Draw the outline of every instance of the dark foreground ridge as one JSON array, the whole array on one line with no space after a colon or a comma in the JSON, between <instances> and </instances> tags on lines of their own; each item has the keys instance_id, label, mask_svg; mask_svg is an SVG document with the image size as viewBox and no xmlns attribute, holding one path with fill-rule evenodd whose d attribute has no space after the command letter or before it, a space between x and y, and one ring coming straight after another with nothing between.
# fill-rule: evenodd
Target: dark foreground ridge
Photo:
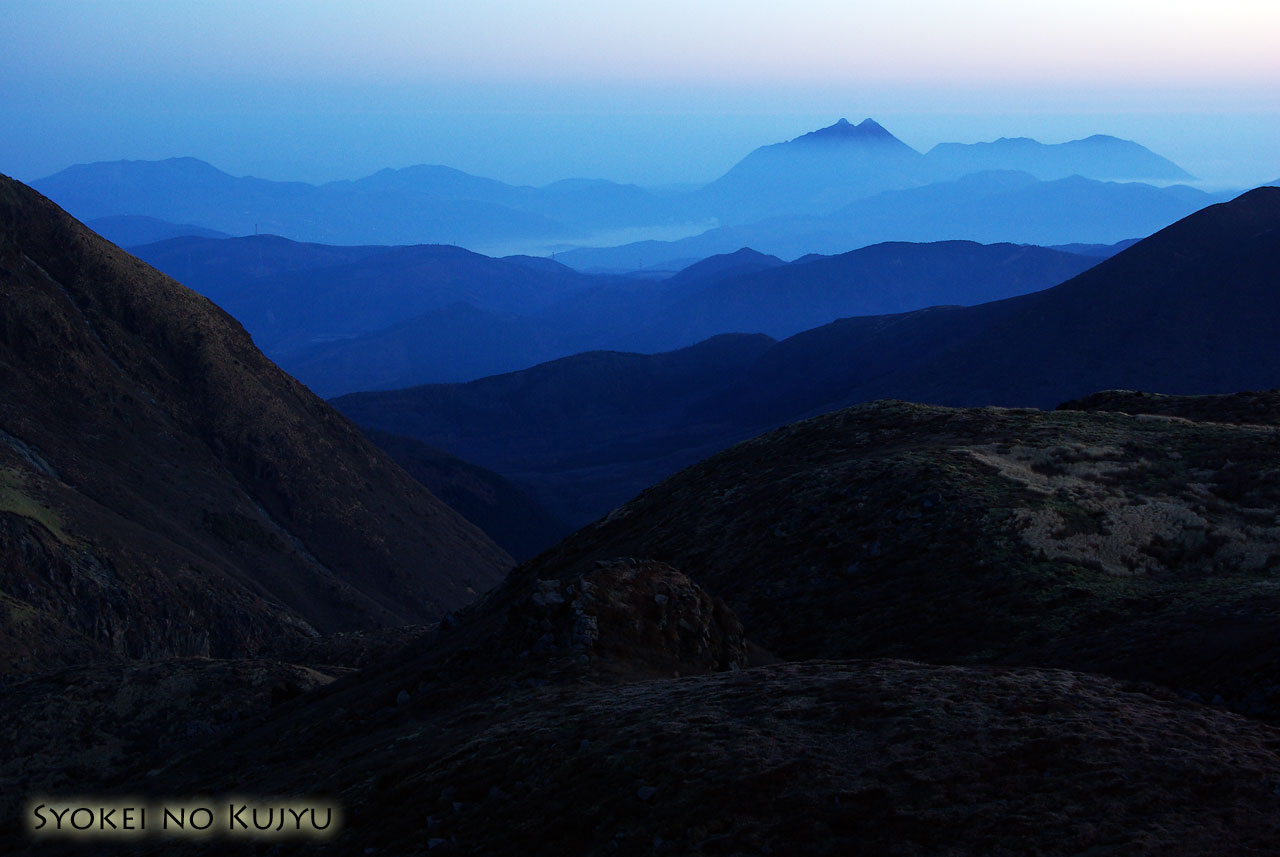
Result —
<instances>
[{"instance_id":1,"label":"dark foreground ridge","mask_svg":"<svg viewBox=\"0 0 1280 857\"><path fill-rule=\"evenodd\" d=\"M492 585L511 563L503 551L404 473L349 422L262 356L237 322L206 300L109 244L35 192L7 178L0 178L0 590L5 620L0 626L0 672L26 671L98 657L245 656L327 632L431 621Z\"/></svg>"},{"instance_id":2,"label":"dark foreground ridge","mask_svg":"<svg viewBox=\"0 0 1280 857\"><path fill-rule=\"evenodd\" d=\"M208 737L173 741L137 762L102 773L102 789L189 793L324 794L346 806L347 827L327 853L408 852L425 845L442 854L1018 854L1075 855L1092 850L1171 854L1268 853L1280 847L1275 801L1280 779L1277 667L1269 641L1280 605L1270 581L1280 560L1276 427L1113 412L961 409L878 401L798 423L743 443L675 476L528 564L434 633L333 682L278 665L281 699L267 710L251 701L239 717L213 708ZM1 727L23 735L25 720L51 711L33 679L17 685ZM150 841L141 853L197 853L201 846ZM1205 411L1247 396L1182 401ZM257 688L275 673L226 676ZM100 741L126 726L105 716ZM172 694L174 719L185 717L183 695ZM316 686L290 701L288 684Z\"/></svg>"}]
</instances>

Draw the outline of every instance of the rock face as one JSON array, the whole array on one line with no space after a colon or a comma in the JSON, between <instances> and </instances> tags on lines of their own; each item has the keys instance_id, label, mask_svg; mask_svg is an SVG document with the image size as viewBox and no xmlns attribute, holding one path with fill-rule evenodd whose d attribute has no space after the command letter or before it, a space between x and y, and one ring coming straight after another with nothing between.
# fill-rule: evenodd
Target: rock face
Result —
<instances>
[{"instance_id":1,"label":"rock face","mask_svg":"<svg viewBox=\"0 0 1280 857\"><path fill-rule=\"evenodd\" d=\"M0 587L15 625L1 636L0 671L26 670L96 656L246 655L323 632L431 621L494 584L510 564L509 556L408 476L346 420L264 358L239 325L212 304L106 242L29 188L0 177Z\"/></svg>"},{"instance_id":2,"label":"rock face","mask_svg":"<svg viewBox=\"0 0 1280 857\"><path fill-rule=\"evenodd\" d=\"M690 675L742 668L748 660L740 622L720 599L713 598L678 571L664 563L625 559L598 562L593 570L570 580L535 580L533 592L507 611L508 644L521 649L521 655L568 650L593 659L604 659L633 672L638 670L657 675Z\"/></svg>"}]
</instances>

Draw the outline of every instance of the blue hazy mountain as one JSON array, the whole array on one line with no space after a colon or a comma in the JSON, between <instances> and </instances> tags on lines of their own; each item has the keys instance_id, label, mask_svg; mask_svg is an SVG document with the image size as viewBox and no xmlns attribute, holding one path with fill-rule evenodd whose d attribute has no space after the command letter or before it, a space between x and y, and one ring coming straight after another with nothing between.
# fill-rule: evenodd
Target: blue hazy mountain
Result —
<instances>
[{"instance_id":1,"label":"blue hazy mountain","mask_svg":"<svg viewBox=\"0 0 1280 857\"><path fill-rule=\"evenodd\" d=\"M87 226L103 237L121 247L130 247L153 243L172 238L185 237L224 238L231 237L226 233L193 224L179 224L141 215L119 215L100 218L86 222Z\"/></svg>"},{"instance_id":2,"label":"blue hazy mountain","mask_svg":"<svg viewBox=\"0 0 1280 857\"><path fill-rule=\"evenodd\" d=\"M511 477L572 523L588 521L680 466L766 428L861 401L891 397L936 404L1050 407L1095 390L1118 388L1180 393L1218 393L1280 385L1280 351L1274 346L1280 324L1280 189L1262 188L1194 214L1052 289L972 307L937 307L896 315L848 318L792 336L699 385L686 385L649 367L654 358L637 355L612 357L651 374L628 381L633 386L666 384L672 393L659 406L632 409L572 394L607 384L613 370L602 370L597 355L571 357L521 373L457 385L436 385L338 398L334 404L361 424L416 437ZM554 430L546 429L548 401L556 408Z\"/></svg>"},{"instance_id":3,"label":"blue hazy mountain","mask_svg":"<svg viewBox=\"0 0 1280 857\"><path fill-rule=\"evenodd\" d=\"M582 248L558 254L558 260L585 270L628 267L639 259L656 260L723 254L744 246L789 259L813 252L831 254L886 241L928 242L958 239L987 243L1010 242L1047 246L1072 243L1109 244L1153 232L1205 206L1230 196L1209 194L1186 186L1156 187L1148 184L1103 182L1077 177L1042 182L1027 173L998 171L973 174L956 180L885 192L854 201L823 216L772 217L745 225L722 227L674 242L645 241L611 248Z\"/></svg>"},{"instance_id":4,"label":"blue hazy mountain","mask_svg":"<svg viewBox=\"0 0 1280 857\"><path fill-rule=\"evenodd\" d=\"M1099 259L1033 247L945 242L927 245L879 245L835 257L819 257L791 264L768 264L769 257L747 250L706 260L659 284L610 282L577 293L543 311L525 315L481 310L461 303L420 315L388 328L279 355L280 365L326 397L361 390L384 390L431 382L460 381L516 370L583 351L606 349L653 353L687 346L718 334L746 332L782 337L847 316L894 312L940 304L970 304L1034 291L1058 284L1095 264ZM757 265L743 268L742 260L751 258Z\"/></svg>"},{"instance_id":5,"label":"blue hazy mountain","mask_svg":"<svg viewBox=\"0 0 1280 857\"><path fill-rule=\"evenodd\" d=\"M610 278L587 276L555 263L540 265L487 257L449 245L373 246L344 247L297 243L273 235L226 239L177 239L133 249L138 257L214 300L247 328L258 346L275 358L318 342L344 339L395 325L412 317L464 303L483 311L527 314L546 308L586 288L610 282Z\"/></svg>"},{"instance_id":6,"label":"blue hazy mountain","mask_svg":"<svg viewBox=\"0 0 1280 857\"><path fill-rule=\"evenodd\" d=\"M438 199L481 202L542 216L580 232L592 232L603 229L659 223L671 219L678 206L637 186L592 179L566 179L542 187L516 186L438 165L419 165L400 169L384 169L370 176L353 181L328 183L324 188L396 195L405 194L425 195Z\"/></svg>"},{"instance_id":7,"label":"blue hazy mountain","mask_svg":"<svg viewBox=\"0 0 1280 857\"><path fill-rule=\"evenodd\" d=\"M122 215L142 215L173 222L194 223L231 234L273 233L296 240L340 244L456 243L480 245L522 240L584 238L580 224L598 220L607 225L606 213L627 210L627 200L646 192L605 183L569 183L548 189L517 188L445 168L426 167L380 173L360 181L317 185L232 176L194 158L177 158L160 161L120 161L78 165L38 181L33 185L82 221ZM567 223L533 209L539 208L573 215ZM637 219L644 220L643 206L636 206Z\"/></svg>"},{"instance_id":8,"label":"blue hazy mountain","mask_svg":"<svg viewBox=\"0 0 1280 857\"><path fill-rule=\"evenodd\" d=\"M1077 174L1092 179L1186 178L1184 170L1135 143L1101 135L1052 146L1021 138L969 145L941 144L923 156L870 118L855 125L843 119L830 126L752 151L719 178L698 189L662 193L602 180L571 179L540 187L516 186L436 164L387 169L359 179L318 185L232 176L195 158L79 164L33 184L81 220L142 216L237 235L272 233L298 240L332 244L453 243L475 248L583 244L615 231L716 221L731 228L778 217L824 218L882 191L913 189L981 170L1018 171L1043 179ZM1039 237L897 234L862 241L970 239L1044 242ZM679 258L700 258L749 245L766 253L781 253L749 237L732 245L704 246ZM842 252L860 245L827 243L789 253ZM1065 237L1050 243L1107 243L1139 233L1135 231L1112 239ZM815 241L831 230L819 224L810 228ZM793 225L782 227L794 240L805 233ZM650 265L676 258L647 256L639 260Z\"/></svg>"},{"instance_id":9,"label":"blue hazy mountain","mask_svg":"<svg viewBox=\"0 0 1280 857\"><path fill-rule=\"evenodd\" d=\"M206 295L236 317L274 360L322 395L444 381L462 381L515 370L579 352L600 349L658 352L689 345L719 333L762 332L778 338L846 316L900 311L938 304L970 304L1045 288L1065 280L1096 263L1096 258L1033 247L953 242L875 246L835 257L816 256L791 264L746 248L700 261L664 281L582 274L551 260L526 257L490 258L451 246L348 247L295 243L273 235L223 240L175 239L134 249L139 257Z\"/></svg>"},{"instance_id":10,"label":"blue hazy mountain","mask_svg":"<svg viewBox=\"0 0 1280 857\"><path fill-rule=\"evenodd\" d=\"M1111 244L1088 244L1076 243L1061 245L1051 245L1049 249L1059 250L1064 252L1095 257L1100 259L1109 258L1137 243L1140 239L1133 238Z\"/></svg>"},{"instance_id":11,"label":"blue hazy mountain","mask_svg":"<svg viewBox=\"0 0 1280 857\"><path fill-rule=\"evenodd\" d=\"M893 242L875 245L836 256L812 257L789 264L717 279L694 291L671 293L663 308L662 333L690 342L728 331L762 332L780 338L848 316L889 314L940 305L971 305L1038 291L1065 281L1095 265L1099 259L1035 246L950 241L920 244Z\"/></svg>"},{"instance_id":12,"label":"blue hazy mountain","mask_svg":"<svg viewBox=\"0 0 1280 857\"><path fill-rule=\"evenodd\" d=\"M971 173L995 170L1013 170L1025 172L1043 180L1059 179L1075 175L1102 180L1154 180L1185 181L1194 178L1176 164L1135 142L1104 135L1094 135L1087 138L1056 144L1045 144L1029 138L1001 138L995 141L970 144L940 143L928 152L927 159L939 177L957 178Z\"/></svg>"},{"instance_id":13,"label":"blue hazy mountain","mask_svg":"<svg viewBox=\"0 0 1280 857\"><path fill-rule=\"evenodd\" d=\"M888 189L915 186L928 180L924 156L892 135L871 118L855 125L842 118L837 123L785 142L764 146L751 152L724 175L692 195L691 203L696 210L711 213L727 223L749 223L767 215L824 212L834 210L854 199Z\"/></svg>"},{"instance_id":14,"label":"blue hazy mountain","mask_svg":"<svg viewBox=\"0 0 1280 857\"><path fill-rule=\"evenodd\" d=\"M717 280L736 275L753 273L786 265L784 261L774 256L760 253L748 247L744 247L732 253L720 254L700 260L683 268L665 282L668 288L701 281Z\"/></svg>"}]
</instances>

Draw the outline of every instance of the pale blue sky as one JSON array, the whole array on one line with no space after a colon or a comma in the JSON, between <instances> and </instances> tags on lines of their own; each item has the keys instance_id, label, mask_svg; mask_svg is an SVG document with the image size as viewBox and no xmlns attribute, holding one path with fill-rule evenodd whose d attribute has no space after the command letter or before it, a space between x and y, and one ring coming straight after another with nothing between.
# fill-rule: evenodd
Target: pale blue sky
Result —
<instances>
[{"instance_id":1,"label":"pale blue sky","mask_svg":"<svg viewBox=\"0 0 1280 857\"><path fill-rule=\"evenodd\" d=\"M642 2L471 0L467 3L226 0L5 0L0 18L0 117L0 170L28 180L84 160L195 155L233 173L311 180L356 177L383 166L439 162L510 181L540 183L575 175L654 183L710 180L752 148L846 117L856 121L871 115L918 149L945 140L971 141L1021 133L1053 142L1102 132L1137 139L1215 184L1250 183L1280 176L1280 4L1271 0L1014 2L1010 0L909 0L872 4L818 0L646 0Z\"/></svg>"}]
</instances>

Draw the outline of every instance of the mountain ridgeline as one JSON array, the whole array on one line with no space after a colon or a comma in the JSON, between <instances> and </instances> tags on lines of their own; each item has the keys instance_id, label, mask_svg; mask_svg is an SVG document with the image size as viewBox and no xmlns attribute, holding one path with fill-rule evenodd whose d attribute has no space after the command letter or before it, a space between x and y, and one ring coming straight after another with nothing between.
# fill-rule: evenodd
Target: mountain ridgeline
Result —
<instances>
[{"instance_id":1,"label":"mountain ridgeline","mask_svg":"<svg viewBox=\"0 0 1280 857\"><path fill-rule=\"evenodd\" d=\"M91 658L248 655L269 652L321 633L428 622L465 603L497 581L511 564L509 556L410 477L339 414L266 359L236 322L210 302L109 244L23 184L0 177L0 558L4 622L0 660L4 671L23 671Z\"/></svg>"},{"instance_id":2,"label":"mountain ridgeline","mask_svg":"<svg viewBox=\"0 0 1280 857\"><path fill-rule=\"evenodd\" d=\"M193 158L77 165L37 181L34 185L80 219L102 222L104 230L129 242L150 235L198 234L201 228L236 235L272 233L299 241L335 244L457 244L495 255L623 244L628 248L611 255L582 249L564 257L580 267L635 268L637 257L652 263L709 256L746 246L790 258L812 252L839 253L877 242L965 239L1027 243L1110 242L1146 234L1211 201L1199 194L1200 206L1186 207L1197 196L1184 187L1171 193L1185 205L1169 217L1163 192L1143 201L1132 192L1104 184L1113 180L1173 182L1192 178L1174 164L1135 143L1101 135L1051 146L1023 138L976 144L943 143L922 155L870 118L856 125L845 120L787 141L756 148L715 181L686 192L657 192L607 181L574 179L539 187L516 186L433 164L383 170L361 179L317 185L232 176ZM938 234L936 223L907 224L889 219L861 224L867 213L844 211L850 204L886 192L918 189L986 172L1017 175L1034 184L1081 176L1112 202L1099 208L1109 220L1096 223L1096 213L1061 208L1049 234L1019 230L1018 220L987 222L990 207L976 202L991 192L983 183L958 185L963 222L974 231ZM645 253L627 242L646 236L655 241ZM669 244L673 235L698 237L701 242ZM1046 190L1049 200L1063 201L1066 190ZM745 240L731 229L744 229L755 237Z\"/></svg>"},{"instance_id":3,"label":"mountain ridgeline","mask_svg":"<svg viewBox=\"0 0 1280 857\"><path fill-rule=\"evenodd\" d=\"M1122 388L1181 393L1215 393L1272 387L1280 371L1273 331L1280 328L1280 297L1275 278L1280 266L1280 189L1262 188L1194 214L1051 289L971 307L940 306L902 314L845 318L743 354L734 368L693 385L669 381L654 357L613 355L611 363L631 362L634 385L669 384L659 406L635 408L577 397L573 392L609 378L597 354L574 357L519 373L457 385L429 385L407 390L340 397L334 403L361 424L418 438L511 477L570 523L586 523L627 499L636 486L651 483L718 448L768 428L858 402L888 397L935 404L1051 407L1100 389ZM548 401L558 403L552 432L540 411ZM673 354L663 365L681 365Z\"/></svg>"},{"instance_id":4,"label":"mountain ridgeline","mask_svg":"<svg viewBox=\"0 0 1280 857\"><path fill-rule=\"evenodd\" d=\"M971 304L1054 286L1096 263L1098 258L1033 247L946 242L928 245L894 244L865 248L835 257L807 257L789 264L747 249L703 260L662 281L580 273L550 260L494 259L449 246L378 248L297 244L271 235L225 240L181 238L133 249L139 257L209 297L241 321L268 355L321 395L475 379L582 352L601 349L658 352L683 347L722 333L760 332L779 338L844 317L916 309L937 304Z\"/></svg>"}]
</instances>

